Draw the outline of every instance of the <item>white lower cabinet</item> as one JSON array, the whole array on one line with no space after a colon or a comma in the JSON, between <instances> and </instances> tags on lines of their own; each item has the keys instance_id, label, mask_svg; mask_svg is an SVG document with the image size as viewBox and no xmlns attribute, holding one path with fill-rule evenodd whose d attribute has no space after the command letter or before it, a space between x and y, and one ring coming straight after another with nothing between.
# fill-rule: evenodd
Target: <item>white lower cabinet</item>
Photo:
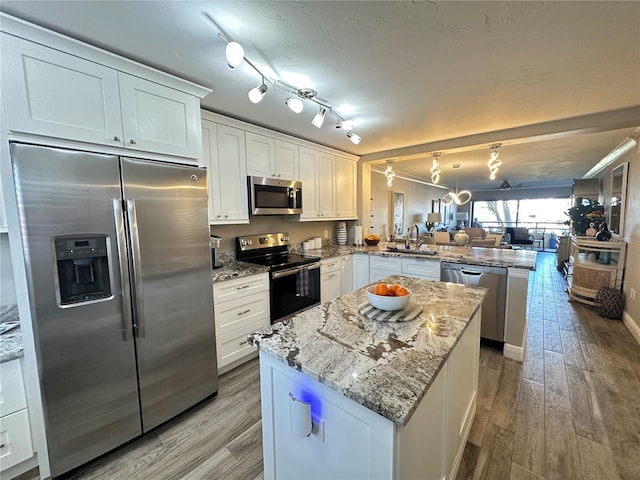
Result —
<instances>
[{"instance_id":1,"label":"white lower cabinet","mask_svg":"<svg viewBox=\"0 0 640 480\"><path fill-rule=\"evenodd\" d=\"M23 381L21 358L0 363L0 471L5 471L32 457L33 451L27 405ZM5 475L0 475L3 479Z\"/></svg>"},{"instance_id":2,"label":"white lower cabinet","mask_svg":"<svg viewBox=\"0 0 640 480\"><path fill-rule=\"evenodd\" d=\"M406 425L400 426L264 353L260 354L264 479L324 479L329 478L352 479L418 479L439 480L455 478L475 413L478 386L480 315L478 310ZM313 426L310 435L302 434L295 428L298 418L307 414L296 399L309 403Z\"/></svg>"},{"instance_id":3,"label":"white lower cabinet","mask_svg":"<svg viewBox=\"0 0 640 480\"><path fill-rule=\"evenodd\" d=\"M246 336L270 324L269 278L267 273L215 283L213 287L214 297L214 310L218 372L223 373L237 366L255 355L257 350L247 343Z\"/></svg>"},{"instance_id":4,"label":"white lower cabinet","mask_svg":"<svg viewBox=\"0 0 640 480\"><path fill-rule=\"evenodd\" d=\"M352 263L353 255L349 254L350 255L344 255L340 257L341 267L341 295L349 293L354 289L352 287L353 281L352 279L353 275Z\"/></svg>"},{"instance_id":5,"label":"white lower cabinet","mask_svg":"<svg viewBox=\"0 0 640 480\"><path fill-rule=\"evenodd\" d=\"M440 279L440 261L413 257L404 257L402 260L401 271L403 275L424 279L439 281Z\"/></svg>"},{"instance_id":6,"label":"white lower cabinet","mask_svg":"<svg viewBox=\"0 0 640 480\"><path fill-rule=\"evenodd\" d=\"M370 281L370 256L367 254L352 254L352 291L370 284Z\"/></svg>"},{"instance_id":7,"label":"white lower cabinet","mask_svg":"<svg viewBox=\"0 0 640 480\"><path fill-rule=\"evenodd\" d=\"M321 288L320 292L321 296L321 303L333 300L334 299L341 295L342 286L341 271L341 261L340 257L335 257L333 258L325 259L321 260L321 271L320 275L321 283Z\"/></svg>"},{"instance_id":8,"label":"white lower cabinet","mask_svg":"<svg viewBox=\"0 0 640 480\"><path fill-rule=\"evenodd\" d=\"M401 274L402 266L402 259L399 257L391 257L375 255L370 255L370 267L369 274L370 272L369 282L371 283L376 282L390 275L396 275Z\"/></svg>"}]
</instances>

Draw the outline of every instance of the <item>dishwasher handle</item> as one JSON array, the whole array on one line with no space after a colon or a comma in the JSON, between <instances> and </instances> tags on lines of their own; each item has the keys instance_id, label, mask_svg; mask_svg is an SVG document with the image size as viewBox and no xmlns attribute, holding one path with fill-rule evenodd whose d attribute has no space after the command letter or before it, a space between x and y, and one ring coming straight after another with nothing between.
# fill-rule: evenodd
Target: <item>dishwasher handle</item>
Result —
<instances>
[{"instance_id":1,"label":"dishwasher handle","mask_svg":"<svg viewBox=\"0 0 640 480\"><path fill-rule=\"evenodd\" d=\"M460 272L463 274L468 275L479 276L483 274L485 272L479 271L473 271L465 270L461 269Z\"/></svg>"}]
</instances>

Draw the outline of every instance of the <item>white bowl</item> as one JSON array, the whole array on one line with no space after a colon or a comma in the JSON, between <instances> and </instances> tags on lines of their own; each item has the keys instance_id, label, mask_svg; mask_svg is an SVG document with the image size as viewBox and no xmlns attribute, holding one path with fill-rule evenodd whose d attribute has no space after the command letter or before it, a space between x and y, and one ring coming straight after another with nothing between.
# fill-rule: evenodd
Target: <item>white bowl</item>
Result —
<instances>
[{"instance_id":1,"label":"white bowl","mask_svg":"<svg viewBox=\"0 0 640 480\"><path fill-rule=\"evenodd\" d=\"M409 302L412 294L411 290L407 289L409 292L407 295L398 297L394 296L383 296L372 293L376 291L377 284L367 287L366 291L368 299L372 306L381 310L390 311L396 311L405 308Z\"/></svg>"}]
</instances>

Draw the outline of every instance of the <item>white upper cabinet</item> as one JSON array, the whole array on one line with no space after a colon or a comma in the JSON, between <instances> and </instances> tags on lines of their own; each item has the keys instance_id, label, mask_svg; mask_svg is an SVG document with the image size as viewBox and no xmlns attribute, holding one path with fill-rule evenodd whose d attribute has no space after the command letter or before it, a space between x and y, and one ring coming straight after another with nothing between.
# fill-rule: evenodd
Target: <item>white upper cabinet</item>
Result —
<instances>
[{"instance_id":1,"label":"white upper cabinet","mask_svg":"<svg viewBox=\"0 0 640 480\"><path fill-rule=\"evenodd\" d=\"M280 178L288 180L299 180L298 167L298 146L292 143L247 131L246 136L247 166L247 174L253 176L275 178Z\"/></svg>"},{"instance_id":2,"label":"white upper cabinet","mask_svg":"<svg viewBox=\"0 0 640 480\"><path fill-rule=\"evenodd\" d=\"M209 182L209 218L210 224L236 224L249 222L246 168L245 131L203 119L202 120L202 155L201 166L207 167Z\"/></svg>"},{"instance_id":3,"label":"white upper cabinet","mask_svg":"<svg viewBox=\"0 0 640 480\"><path fill-rule=\"evenodd\" d=\"M200 149L200 106L198 98L183 92L127 74L119 73L120 101L124 134L124 146L131 149L182 156L197 159Z\"/></svg>"},{"instance_id":4,"label":"white upper cabinet","mask_svg":"<svg viewBox=\"0 0 640 480\"><path fill-rule=\"evenodd\" d=\"M320 216L326 218L334 218L336 214L335 206L336 202L335 161L335 156L324 153L320 153L318 157L318 175L316 179L317 183L316 187L319 193L319 202ZM303 188L304 191L304 183Z\"/></svg>"},{"instance_id":5,"label":"white upper cabinet","mask_svg":"<svg viewBox=\"0 0 640 480\"><path fill-rule=\"evenodd\" d=\"M77 42L73 43L52 34L49 44L52 48L43 45L42 30L37 43L3 32L1 37L3 94L9 135L37 135L51 138L127 149L190 159L187 163L196 163L201 149L201 135L199 97L192 92L204 95L209 90ZM13 23L8 20L3 26L11 27ZM65 52L65 46L74 51Z\"/></svg>"},{"instance_id":6,"label":"white upper cabinet","mask_svg":"<svg viewBox=\"0 0 640 480\"><path fill-rule=\"evenodd\" d=\"M302 183L303 197L303 212L300 216L301 221L319 220L352 219L357 218L357 175L356 162L348 158L337 156L313 149L300 146L300 179Z\"/></svg>"},{"instance_id":7,"label":"white upper cabinet","mask_svg":"<svg viewBox=\"0 0 640 480\"><path fill-rule=\"evenodd\" d=\"M302 183L303 204L302 202L303 212L300 216L300 219L321 220L320 216L319 195L320 190L318 186L319 180L319 173L318 175L319 164L318 160L319 152L310 148L300 147L300 156L299 160L300 168L300 179Z\"/></svg>"},{"instance_id":8,"label":"white upper cabinet","mask_svg":"<svg viewBox=\"0 0 640 480\"><path fill-rule=\"evenodd\" d=\"M117 70L2 33L2 71L3 93L9 131L13 132L37 134L55 138L78 139L91 143L119 146L123 144L123 136Z\"/></svg>"},{"instance_id":9,"label":"white upper cabinet","mask_svg":"<svg viewBox=\"0 0 640 480\"><path fill-rule=\"evenodd\" d=\"M346 219L357 218L357 173L356 162L336 155L335 161L336 217Z\"/></svg>"}]
</instances>

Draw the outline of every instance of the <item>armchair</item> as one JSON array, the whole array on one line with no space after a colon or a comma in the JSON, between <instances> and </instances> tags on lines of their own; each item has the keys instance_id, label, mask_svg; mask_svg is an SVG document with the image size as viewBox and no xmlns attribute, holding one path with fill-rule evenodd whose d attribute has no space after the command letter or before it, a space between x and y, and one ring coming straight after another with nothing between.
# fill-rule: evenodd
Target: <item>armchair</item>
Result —
<instances>
[{"instance_id":1,"label":"armchair","mask_svg":"<svg viewBox=\"0 0 640 480\"><path fill-rule=\"evenodd\" d=\"M506 227L505 233L510 235L510 245L533 245L534 241L533 235L529 234L528 228L517 227L519 228L511 227Z\"/></svg>"}]
</instances>

